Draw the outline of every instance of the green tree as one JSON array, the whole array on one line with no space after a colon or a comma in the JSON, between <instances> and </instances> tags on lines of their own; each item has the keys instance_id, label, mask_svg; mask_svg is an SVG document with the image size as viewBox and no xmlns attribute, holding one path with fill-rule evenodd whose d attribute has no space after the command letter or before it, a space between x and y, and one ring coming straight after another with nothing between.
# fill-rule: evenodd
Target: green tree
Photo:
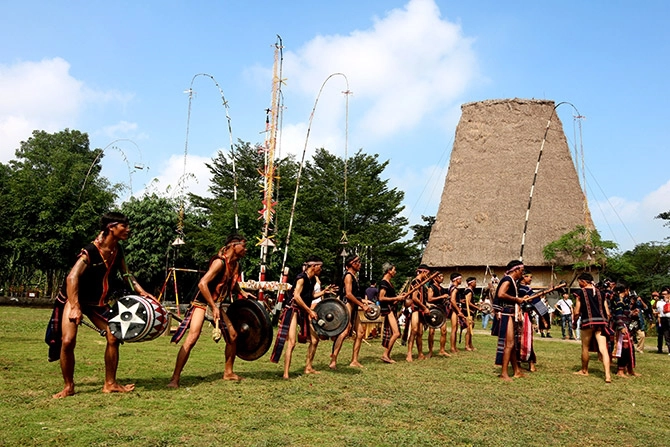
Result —
<instances>
[{"instance_id":1,"label":"green tree","mask_svg":"<svg viewBox=\"0 0 670 447\"><path fill-rule=\"evenodd\" d=\"M637 245L634 249L609 257L604 273L608 278L628 284L631 288L639 293L647 294L652 290L658 290L661 286L670 285L670 245L650 242Z\"/></svg>"},{"instance_id":2,"label":"green tree","mask_svg":"<svg viewBox=\"0 0 670 447\"><path fill-rule=\"evenodd\" d=\"M6 281L15 285L34 280L34 276L43 273L43 285L50 296L81 248L96 235L99 216L109 209L116 197L115 188L104 178L99 176L102 153L100 149L90 150L87 134L74 130L66 130L52 134L42 131L34 131L31 138L21 144L4 175L4 219L12 224L4 235L7 241L2 247L2 258L13 260ZM88 172L88 181L83 185Z\"/></svg>"},{"instance_id":3,"label":"green tree","mask_svg":"<svg viewBox=\"0 0 670 447\"><path fill-rule=\"evenodd\" d=\"M176 200L160 196L154 193L138 199L133 197L121 205L121 212L129 217L131 228L131 236L124 244L126 260L130 269L147 290L156 292L164 282L166 264L171 255L174 256L172 243L177 236L178 210L179 206Z\"/></svg>"},{"instance_id":4,"label":"green tree","mask_svg":"<svg viewBox=\"0 0 670 447\"><path fill-rule=\"evenodd\" d=\"M421 247L422 251L426 246L429 239L433 224L435 223L436 217L434 216L423 216L422 214L421 218L425 224L416 224L409 227L414 232L414 236L411 240L417 244Z\"/></svg>"},{"instance_id":5,"label":"green tree","mask_svg":"<svg viewBox=\"0 0 670 447\"><path fill-rule=\"evenodd\" d=\"M387 179L381 177L389 161L380 162L377 155L364 154L361 149L347 160L347 188L345 197L344 185L345 160L319 148L306 166L304 182L299 197L296 220L300 223L295 228L295 238L301 240L301 244L294 247L298 259L304 259L307 255L315 252L327 261L323 274L339 280L342 270L342 259L340 255L343 249L357 253L363 258L366 268L360 273L364 277L381 278L381 265L387 261L396 264L400 276L413 274L419 260L419 251L415 244L405 240L407 221L402 215L404 193L396 188L389 188ZM349 244L340 244L344 235ZM340 266L333 270L332 265Z\"/></svg>"},{"instance_id":6,"label":"green tree","mask_svg":"<svg viewBox=\"0 0 670 447\"><path fill-rule=\"evenodd\" d=\"M257 278L260 261L260 248L255 245L262 235L263 227L259 212L263 195L263 187L259 171L264 166L264 155L258 146L239 141L235 146L235 175L233 169L231 154L220 151L208 166L213 175L209 189L213 197L189 196L191 208L187 214L185 230L187 244L185 248L193 259L209 259L223 244L227 236L235 232L235 213L237 209L239 232L248 238L248 254L243 263L246 275ZM278 228L287 228L298 165L289 158L275 160L276 172L279 182L274 184L278 203L275 208L276 212L271 229L274 241L278 246L283 240L277 234ZM271 275L275 279L279 276L282 258L280 252L271 252L268 261ZM234 191L235 179L237 179L237 202L234 201Z\"/></svg>"},{"instance_id":7,"label":"green tree","mask_svg":"<svg viewBox=\"0 0 670 447\"><path fill-rule=\"evenodd\" d=\"M543 257L548 261L560 265L571 265L572 269L576 271L581 270L589 270L592 268L601 268L605 266L607 259L608 251L616 249L617 245L614 242L602 239L597 231L586 228L585 226L579 225L573 230L563 235L557 240L546 245L543 250Z\"/></svg>"},{"instance_id":8,"label":"green tree","mask_svg":"<svg viewBox=\"0 0 670 447\"><path fill-rule=\"evenodd\" d=\"M394 262L402 274L411 274L418 264L420 255L416 244L405 240L407 220L401 216L403 192L388 187L388 180L381 177L389 161L380 163L377 155L367 155L360 151L347 161L347 196L344 200L344 160L323 149L318 149L311 160L306 162L302 175L286 262L294 274L308 255L321 256L327 262L323 273L327 281L338 281L341 274L341 250L355 251L364 257L373 277L381 277L381 264L386 261ZM225 237L234 230L233 176L231 155L220 152L209 166L213 176L210 199L191 195L191 203L194 209L186 229L186 236L194 255L207 259L221 246ZM248 277L257 277L260 253L259 247L254 246L262 232L262 223L258 220L262 197L261 179L258 171L263 165L263 155L258 148L239 141L235 149L238 190L237 205L240 231L247 236L249 243L245 271ZM268 259L268 278L278 278L280 274L299 165L291 157L275 161L280 178L275 217L271 228L277 251L270 251ZM345 233L348 244L339 244ZM368 276L368 271L363 271L362 276Z\"/></svg>"}]
</instances>

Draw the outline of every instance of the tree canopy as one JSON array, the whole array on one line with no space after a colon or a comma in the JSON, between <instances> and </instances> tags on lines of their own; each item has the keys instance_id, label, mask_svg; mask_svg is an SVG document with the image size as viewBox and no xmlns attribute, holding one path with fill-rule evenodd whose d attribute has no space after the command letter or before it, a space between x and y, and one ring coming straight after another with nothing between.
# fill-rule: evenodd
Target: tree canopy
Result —
<instances>
[{"instance_id":1,"label":"tree canopy","mask_svg":"<svg viewBox=\"0 0 670 447\"><path fill-rule=\"evenodd\" d=\"M116 197L115 188L105 178L100 176L100 161L103 155L101 149L90 150L87 134L74 130L65 130L51 134L44 131L34 131L31 138L23 142L16 152L16 159L0 168L0 203L3 207L3 241L0 247L0 259L6 267L2 271L2 282L10 287L17 284L30 284L36 281L35 274L45 274L48 293L60 281L64 271L69 268L79 250L96 235L99 216L111 207ZM88 181L83 185L88 172Z\"/></svg>"},{"instance_id":2,"label":"tree canopy","mask_svg":"<svg viewBox=\"0 0 670 447\"><path fill-rule=\"evenodd\" d=\"M381 177L389 162L380 162L377 155L369 155L359 151L347 160L347 194L345 198L345 160L323 149L318 149L311 160L307 161L303 170L287 256L287 264L295 274L304 260L310 255L321 256L325 262L323 277L335 282L341 274L342 267L341 250L359 253L364 259L365 271L361 272L362 277L380 278L382 262L389 261L396 263L401 273L409 274L414 271L419 260L419 252L414 243L405 240L407 220L401 216L404 193L388 186L388 180ZM195 219L186 228L187 236L192 243L194 252L208 251L210 255L218 249L227 235L234 231L233 173L231 155L220 152L209 166L213 176L210 198L191 196ZM262 230L258 212L261 207L262 187L258 170L263 163L263 155L256 147L239 141L235 148L237 179L239 230L248 238L247 273L254 277L258 275L260 248L250 246L259 240ZM276 250L271 253L268 260L268 275L272 278L279 278L283 258L299 164L291 158L276 160L279 182L276 212L272 228ZM348 243L342 245L343 237Z\"/></svg>"}]
</instances>

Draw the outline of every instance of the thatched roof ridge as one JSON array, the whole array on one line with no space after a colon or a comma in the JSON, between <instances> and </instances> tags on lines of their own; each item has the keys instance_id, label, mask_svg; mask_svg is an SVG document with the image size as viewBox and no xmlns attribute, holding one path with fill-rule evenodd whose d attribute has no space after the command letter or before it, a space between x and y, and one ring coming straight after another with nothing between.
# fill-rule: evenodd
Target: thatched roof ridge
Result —
<instances>
[{"instance_id":1,"label":"thatched roof ridge","mask_svg":"<svg viewBox=\"0 0 670 447\"><path fill-rule=\"evenodd\" d=\"M440 205L423 258L424 263L436 267L504 265L511 259L518 259L531 186L547 123L551 119L533 195L524 251L524 264L538 266L547 264L542 255L543 247L579 225L594 228L569 150L560 119L554 113L555 102L547 100L528 100L515 98L475 102L463 104Z\"/></svg>"}]
</instances>

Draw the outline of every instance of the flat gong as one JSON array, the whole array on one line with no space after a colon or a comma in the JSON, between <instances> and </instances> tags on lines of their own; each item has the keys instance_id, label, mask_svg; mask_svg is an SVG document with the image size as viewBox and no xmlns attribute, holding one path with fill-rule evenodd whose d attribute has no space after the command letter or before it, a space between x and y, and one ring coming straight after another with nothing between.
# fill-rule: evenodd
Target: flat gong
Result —
<instances>
[{"instance_id":1,"label":"flat gong","mask_svg":"<svg viewBox=\"0 0 670 447\"><path fill-rule=\"evenodd\" d=\"M327 298L319 302L314 309L318 316L316 320L311 321L317 333L322 336L331 337L340 335L346 328L350 319L349 311L347 307L343 302L336 298Z\"/></svg>"},{"instance_id":2,"label":"flat gong","mask_svg":"<svg viewBox=\"0 0 670 447\"><path fill-rule=\"evenodd\" d=\"M381 313L381 310L379 305L372 303L374 304L368 304L368 311L364 312L365 317L369 320L372 321L376 320L380 317Z\"/></svg>"},{"instance_id":3,"label":"flat gong","mask_svg":"<svg viewBox=\"0 0 670 447\"><path fill-rule=\"evenodd\" d=\"M441 327L446 321L446 315L444 311L438 307L431 307L429 313L425 319L427 324L431 327L437 329Z\"/></svg>"},{"instance_id":4,"label":"flat gong","mask_svg":"<svg viewBox=\"0 0 670 447\"><path fill-rule=\"evenodd\" d=\"M238 334L237 341L237 356L244 360L250 361L255 360L263 356L269 349L271 345L273 336L273 331L270 317L263 304L254 299L238 299L229 306L226 313Z\"/></svg>"}]
</instances>

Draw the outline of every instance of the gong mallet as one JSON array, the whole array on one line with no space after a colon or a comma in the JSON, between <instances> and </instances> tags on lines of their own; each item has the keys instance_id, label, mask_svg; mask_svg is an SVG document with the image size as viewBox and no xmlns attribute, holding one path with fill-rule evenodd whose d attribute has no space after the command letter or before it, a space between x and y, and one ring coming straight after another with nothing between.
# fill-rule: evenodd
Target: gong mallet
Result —
<instances>
[{"instance_id":1,"label":"gong mallet","mask_svg":"<svg viewBox=\"0 0 670 447\"><path fill-rule=\"evenodd\" d=\"M87 320L86 320L82 318L81 323L83 325L98 332L100 336L105 337L106 337L108 331L99 329L99 328Z\"/></svg>"}]
</instances>

